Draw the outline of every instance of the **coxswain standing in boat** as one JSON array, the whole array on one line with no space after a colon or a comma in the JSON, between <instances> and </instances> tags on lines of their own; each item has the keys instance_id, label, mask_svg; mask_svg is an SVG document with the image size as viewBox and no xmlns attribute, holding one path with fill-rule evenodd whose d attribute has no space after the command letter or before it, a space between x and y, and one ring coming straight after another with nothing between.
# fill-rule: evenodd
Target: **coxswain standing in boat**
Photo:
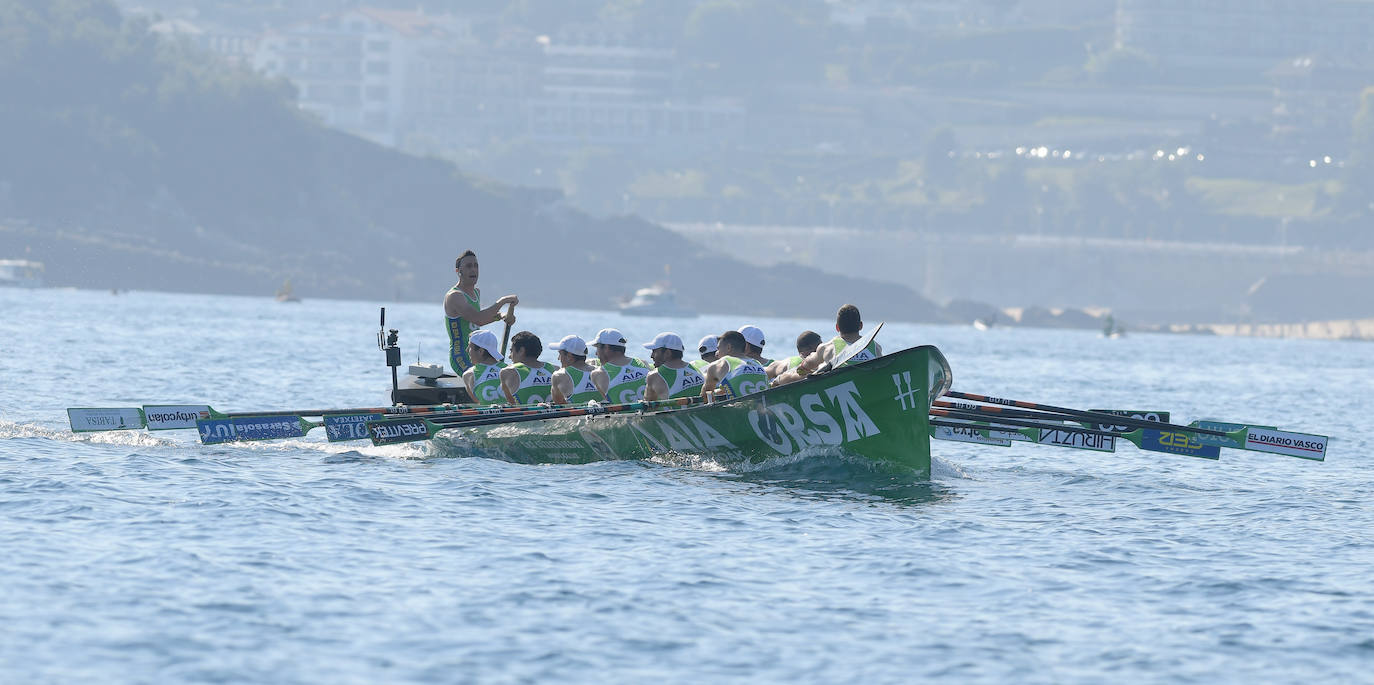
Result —
<instances>
[{"instance_id":1,"label":"coxswain standing in boat","mask_svg":"<svg viewBox=\"0 0 1374 685\"><path fill-rule=\"evenodd\" d=\"M835 329L839 335L818 347L816 351L803 359L797 367L779 376L774 385L779 385L799 380L809 375L823 364L833 359L845 350L847 346L856 342L862 337L863 323L859 311L855 305L847 304L838 309ZM847 366L876 358L882 354L880 346L874 340L863 350L856 354L847 361Z\"/></svg>"},{"instance_id":2,"label":"coxswain standing in boat","mask_svg":"<svg viewBox=\"0 0 1374 685\"><path fill-rule=\"evenodd\" d=\"M737 331L727 331L718 337L718 359L709 365L703 373L704 381L700 395L708 401L712 399L717 388L726 388L729 398L739 397L764 390L770 386L765 368L756 361L745 356L746 341L743 335Z\"/></svg>"},{"instance_id":3,"label":"coxswain standing in boat","mask_svg":"<svg viewBox=\"0 0 1374 685\"><path fill-rule=\"evenodd\" d=\"M554 404L581 404L589 401L606 402L606 397L603 389L608 384L603 370L587 363L588 347L583 339L576 335L568 335L556 343L549 345L550 349L558 351L558 356L561 367L551 375L551 399Z\"/></svg>"},{"instance_id":4,"label":"coxswain standing in boat","mask_svg":"<svg viewBox=\"0 0 1374 685\"><path fill-rule=\"evenodd\" d=\"M527 404L548 402L551 396L551 377L558 367L550 363L538 361L543 351L542 341L534 333L527 331L517 332L511 339L509 356L511 363L500 371L500 383L506 402L510 404Z\"/></svg>"},{"instance_id":5,"label":"coxswain standing in boat","mask_svg":"<svg viewBox=\"0 0 1374 685\"><path fill-rule=\"evenodd\" d=\"M816 332L807 330L800 335L796 342L797 355L774 361L765 368L770 379L774 379L791 369L795 369L803 360L815 351L821 343L821 338Z\"/></svg>"},{"instance_id":6,"label":"coxswain standing in boat","mask_svg":"<svg viewBox=\"0 0 1374 685\"><path fill-rule=\"evenodd\" d=\"M601 388L610 403L628 403L643 400L645 386L645 380L652 366L642 360L628 357L625 353L627 343L623 334L616 329L608 328L599 331L593 343L596 347L600 367L605 373L606 387Z\"/></svg>"},{"instance_id":7,"label":"coxswain standing in boat","mask_svg":"<svg viewBox=\"0 0 1374 685\"><path fill-rule=\"evenodd\" d=\"M650 401L699 396L705 378L694 367L683 360L684 345L680 336L671 332L662 332L653 341L643 346L651 351L651 358L656 367L646 376L644 399Z\"/></svg>"},{"instance_id":8,"label":"coxswain standing in boat","mask_svg":"<svg viewBox=\"0 0 1374 685\"><path fill-rule=\"evenodd\" d=\"M765 345L765 336L761 329L752 325L744 325L737 330L744 337L746 344L744 356L757 362L762 366L766 367L774 361L763 356L763 349Z\"/></svg>"},{"instance_id":9,"label":"coxswain standing in boat","mask_svg":"<svg viewBox=\"0 0 1374 685\"><path fill-rule=\"evenodd\" d=\"M478 260L474 252L467 249L454 263L459 280L445 296L444 307L446 318L446 328L450 341L450 364L456 374L463 375L474 363L468 352L470 337L475 330L485 325L504 319L508 325L513 325L515 318L512 310L503 316L499 310L505 306L518 304L518 297L512 294L501 297L496 303L484 309L480 306L480 291L477 287L479 272Z\"/></svg>"},{"instance_id":10,"label":"coxswain standing in boat","mask_svg":"<svg viewBox=\"0 0 1374 685\"><path fill-rule=\"evenodd\" d=\"M700 341L698 347L699 359L691 362L692 366L701 372L708 366L717 359L718 343L718 338L714 335L706 335Z\"/></svg>"},{"instance_id":11,"label":"coxswain standing in boat","mask_svg":"<svg viewBox=\"0 0 1374 685\"><path fill-rule=\"evenodd\" d=\"M462 378L470 396L478 404L499 404L505 401L501 391L500 374L504 367L502 363L504 357L499 350L499 343L494 333L486 330L477 330L471 334L467 352L473 363L463 374Z\"/></svg>"}]
</instances>

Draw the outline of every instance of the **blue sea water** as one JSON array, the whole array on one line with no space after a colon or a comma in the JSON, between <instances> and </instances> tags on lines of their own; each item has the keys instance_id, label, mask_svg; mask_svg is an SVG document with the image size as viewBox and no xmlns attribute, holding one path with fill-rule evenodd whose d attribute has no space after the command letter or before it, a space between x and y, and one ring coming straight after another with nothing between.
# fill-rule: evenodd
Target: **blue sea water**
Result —
<instances>
[{"instance_id":1,"label":"blue sea water","mask_svg":"<svg viewBox=\"0 0 1374 685\"><path fill-rule=\"evenodd\" d=\"M377 303L130 293L0 289L0 682L261 682L265 683L488 682L1371 682L1374 671L1374 537L1368 416L1374 408L1374 346L1358 343L1134 335L1110 341L1091 333L887 324L879 340L889 349L936 343L952 362L956 389L1072 406L1170 410L1181 421L1214 416L1333 436L1326 463L1227 450L1219 462L1141 452L1126 444L1110 455L1025 445L1004 448L937 442L934 479L906 482L840 458L741 472L692 461L530 466L430 452L424 444L385 448L306 440L203 447L190 432L71 434L64 408L203 401L223 411L374 405L384 400L389 375L375 346ZM637 341L669 327L689 340L746 322L724 316L675 321L622 318L615 313L520 309L520 323L551 339L615 324ZM406 361L446 355L438 305L388 305L388 323L401 329ZM759 320L775 350L804 329L831 330L826 311L813 320Z\"/></svg>"}]
</instances>

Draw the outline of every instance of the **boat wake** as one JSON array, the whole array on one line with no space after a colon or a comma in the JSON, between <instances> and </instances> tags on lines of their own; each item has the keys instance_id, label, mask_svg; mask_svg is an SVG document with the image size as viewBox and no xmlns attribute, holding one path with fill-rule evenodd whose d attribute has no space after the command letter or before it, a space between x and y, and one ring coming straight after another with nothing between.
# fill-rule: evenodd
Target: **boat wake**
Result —
<instances>
[{"instance_id":1,"label":"boat wake","mask_svg":"<svg viewBox=\"0 0 1374 685\"><path fill-rule=\"evenodd\" d=\"M184 443L155 436L144 431L119 431L80 433L74 433L69 430L52 428L32 423L17 423L0 420L0 439L12 439L35 438L66 442L139 447L181 447Z\"/></svg>"}]
</instances>

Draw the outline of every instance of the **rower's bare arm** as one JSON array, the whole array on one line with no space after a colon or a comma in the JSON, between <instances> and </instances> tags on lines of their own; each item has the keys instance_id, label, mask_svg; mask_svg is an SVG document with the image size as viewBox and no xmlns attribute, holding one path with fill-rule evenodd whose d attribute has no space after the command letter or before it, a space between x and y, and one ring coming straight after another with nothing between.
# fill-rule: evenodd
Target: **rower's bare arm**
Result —
<instances>
[{"instance_id":1,"label":"rower's bare arm","mask_svg":"<svg viewBox=\"0 0 1374 685\"><path fill-rule=\"evenodd\" d=\"M875 341L874 343L875 351L878 356L882 356L883 354L881 345Z\"/></svg>"},{"instance_id":2,"label":"rower's bare arm","mask_svg":"<svg viewBox=\"0 0 1374 685\"><path fill-rule=\"evenodd\" d=\"M518 404L515 393L519 388L520 381L518 371L510 367L500 370L500 381L502 390L508 404Z\"/></svg>"},{"instance_id":3,"label":"rower's bare arm","mask_svg":"<svg viewBox=\"0 0 1374 685\"><path fill-rule=\"evenodd\" d=\"M609 377L603 368L597 367L592 372L592 382L599 392L605 397L609 390Z\"/></svg>"},{"instance_id":4,"label":"rower's bare arm","mask_svg":"<svg viewBox=\"0 0 1374 685\"><path fill-rule=\"evenodd\" d=\"M568 395L571 391L572 379L563 369L558 369L551 375L551 399L554 404L566 404Z\"/></svg>"},{"instance_id":5,"label":"rower's bare arm","mask_svg":"<svg viewBox=\"0 0 1374 685\"><path fill-rule=\"evenodd\" d=\"M701 392L702 399L710 400L723 375L722 368L728 368L728 365L723 358L712 363L705 368L703 375L704 380Z\"/></svg>"},{"instance_id":6,"label":"rower's bare arm","mask_svg":"<svg viewBox=\"0 0 1374 685\"><path fill-rule=\"evenodd\" d=\"M786 359L780 359L771 363L765 368L766 374L770 381L784 373L788 370L787 361Z\"/></svg>"},{"instance_id":7,"label":"rower's bare arm","mask_svg":"<svg viewBox=\"0 0 1374 685\"><path fill-rule=\"evenodd\" d=\"M666 399L666 392L667 388L666 383L658 372L659 371L655 370L649 373L646 378L646 386L644 398L645 401L653 401L662 399Z\"/></svg>"},{"instance_id":8,"label":"rower's bare arm","mask_svg":"<svg viewBox=\"0 0 1374 685\"><path fill-rule=\"evenodd\" d=\"M462 378L464 385L467 390L470 397L475 401L477 397L475 391L475 372L470 368L464 372Z\"/></svg>"}]
</instances>

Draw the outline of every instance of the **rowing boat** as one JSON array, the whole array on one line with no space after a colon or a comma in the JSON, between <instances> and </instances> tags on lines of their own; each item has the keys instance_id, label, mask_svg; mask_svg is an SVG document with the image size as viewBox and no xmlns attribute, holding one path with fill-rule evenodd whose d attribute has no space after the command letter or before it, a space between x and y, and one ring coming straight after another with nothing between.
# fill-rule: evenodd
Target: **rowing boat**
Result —
<instances>
[{"instance_id":1,"label":"rowing boat","mask_svg":"<svg viewBox=\"0 0 1374 685\"><path fill-rule=\"evenodd\" d=\"M927 478L931 471L931 438L1006 447L1017 442L1110 453L1123 441L1141 450L1215 460L1223 447L1321 461L1325 456L1328 437L1282 430L1270 425L1203 419L1184 425L1171 423L1167 410L1084 410L951 390L953 375L944 355L933 346L918 346L859 363L847 363L879 334L882 323L808 378L725 401L702 403L699 398L576 405L467 406L451 400L467 400L431 365L415 388L403 388L398 381L400 358L396 329L385 330L384 309L378 342L392 371L392 404L386 407L222 413L206 405L151 405L109 408L69 408L68 417L73 431L197 429L204 444L303 437L314 428L324 427L328 441L371 439L376 446L435 439L443 452L494 457L521 463L581 463L605 460L630 460L677 454L730 466L774 460L847 455L906 470L915 478Z\"/></svg>"},{"instance_id":2,"label":"rowing boat","mask_svg":"<svg viewBox=\"0 0 1374 685\"><path fill-rule=\"evenodd\" d=\"M432 437L445 447L459 452L525 463L582 463L605 460L638 459L673 453L688 454L730 465L812 453L843 453L905 468L921 479L930 474L929 403L948 389L953 378L945 357L934 346L919 346L786 385L726 401L651 412L596 414L514 423L448 428L431 424L444 432ZM389 419L373 422L378 428L401 423L406 419Z\"/></svg>"}]
</instances>

